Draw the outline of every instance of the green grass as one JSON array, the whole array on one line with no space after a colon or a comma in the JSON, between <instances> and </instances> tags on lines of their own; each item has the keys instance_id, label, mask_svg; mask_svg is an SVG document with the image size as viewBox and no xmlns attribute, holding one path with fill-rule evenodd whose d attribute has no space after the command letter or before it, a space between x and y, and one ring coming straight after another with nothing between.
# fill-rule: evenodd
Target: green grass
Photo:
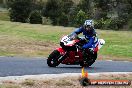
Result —
<instances>
[{"instance_id":1,"label":"green grass","mask_svg":"<svg viewBox=\"0 0 132 88\"><path fill-rule=\"evenodd\" d=\"M67 34L71 32L71 30L68 30L72 28L67 28L56 26L44 25L46 26L42 25L38 25L40 24L35 25L23 23L24 24L20 23L14 23L16 22L12 23L7 21L8 22L4 21L0 21L0 34L4 35L8 35L13 37L17 37L21 38L20 37L28 39L38 40L43 41L51 41L56 43L60 40L58 40L60 37L61 36L64 34Z\"/></svg>"},{"instance_id":2,"label":"green grass","mask_svg":"<svg viewBox=\"0 0 132 88\"><path fill-rule=\"evenodd\" d=\"M9 21L10 20L9 13L7 12L0 12L0 20L7 21Z\"/></svg>"},{"instance_id":3,"label":"green grass","mask_svg":"<svg viewBox=\"0 0 132 88\"><path fill-rule=\"evenodd\" d=\"M43 56L47 55L56 47L59 42L59 40L62 35L70 33L72 28L67 28L56 26L45 25L41 25L37 24L37 25L17 23L13 22L12 23L7 21L0 21L0 42L1 40L0 47L0 55L9 56L19 55L30 56L37 56L35 55Z\"/></svg>"},{"instance_id":4,"label":"green grass","mask_svg":"<svg viewBox=\"0 0 132 88\"><path fill-rule=\"evenodd\" d=\"M57 47L59 46L59 42L61 37L64 35L66 35L72 32L75 28L71 27L54 26L48 25L31 24L14 22L4 21L0 21L0 55L9 56L23 55L24 56L46 56L51 52ZM124 59L129 58L130 61L132 58L132 31L120 31L102 30L96 30L98 34L99 38L103 38L106 42L106 44L101 49L99 52L99 55L108 56L111 58L111 57L115 57L118 59L122 58Z\"/></svg>"},{"instance_id":5,"label":"green grass","mask_svg":"<svg viewBox=\"0 0 132 88\"><path fill-rule=\"evenodd\" d=\"M116 31L105 30L97 32L99 33L99 37L104 39L106 42L106 43L102 49L101 49L100 53L106 55L112 56L125 57L132 57L132 31Z\"/></svg>"}]
</instances>

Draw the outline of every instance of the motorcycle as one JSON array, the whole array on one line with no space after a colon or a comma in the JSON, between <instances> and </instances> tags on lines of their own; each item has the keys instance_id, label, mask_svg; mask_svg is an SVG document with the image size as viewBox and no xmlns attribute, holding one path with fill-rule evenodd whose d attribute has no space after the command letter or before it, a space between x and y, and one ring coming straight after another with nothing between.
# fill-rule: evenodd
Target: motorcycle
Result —
<instances>
[{"instance_id":1,"label":"motorcycle","mask_svg":"<svg viewBox=\"0 0 132 88\"><path fill-rule=\"evenodd\" d=\"M60 47L56 49L48 56L47 63L49 67L54 67L58 66L61 62L61 64L72 65L79 65L83 67L88 67L92 65L95 61L97 58L97 53L100 48L105 44L105 41L102 39L98 39L97 37L96 41L97 41L94 46L95 46L94 48L90 48L85 50L85 53L84 51L81 47L86 43L87 43L87 39L84 37L77 37L79 36L74 33L72 33L72 34L64 36L61 38L60 45L62 47ZM82 57L84 57L83 54L84 52L85 54L85 59Z\"/></svg>"}]
</instances>

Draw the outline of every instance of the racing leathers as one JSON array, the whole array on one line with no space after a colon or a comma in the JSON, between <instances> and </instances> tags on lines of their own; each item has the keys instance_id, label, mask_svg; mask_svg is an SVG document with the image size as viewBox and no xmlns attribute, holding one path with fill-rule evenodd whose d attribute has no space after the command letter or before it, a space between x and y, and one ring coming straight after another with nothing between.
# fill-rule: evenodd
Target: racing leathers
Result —
<instances>
[{"instance_id":1,"label":"racing leathers","mask_svg":"<svg viewBox=\"0 0 132 88\"><path fill-rule=\"evenodd\" d=\"M82 46L83 52L83 56L84 60L88 58L85 57L87 57L85 49L86 50L90 48L95 48L95 44L97 43L98 39L96 35L97 35L94 28L93 28L88 31L87 32L83 26L81 27L76 29L73 33L76 33L77 35L81 33L83 34L88 41L87 42L87 43Z\"/></svg>"}]
</instances>

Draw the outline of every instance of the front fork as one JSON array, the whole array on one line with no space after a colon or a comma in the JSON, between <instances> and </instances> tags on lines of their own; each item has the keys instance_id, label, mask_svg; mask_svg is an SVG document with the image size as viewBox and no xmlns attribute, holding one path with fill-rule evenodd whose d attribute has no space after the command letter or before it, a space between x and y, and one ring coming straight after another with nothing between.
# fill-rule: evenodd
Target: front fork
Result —
<instances>
[{"instance_id":1,"label":"front fork","mask_svg":"<svg viewBox=\"0 0 132 88\"><path fill-rule=\"evenodd\" d=\"M68 53L69 52L65 51L61 48L57 48L58 52L59 51L61 56L59 57L58 62L61 63L64 59L65 61L66 56L67 58Z\"/></svg>"},{"instance_id":2,"label":"front fork","mask_svg":"<svg viewBox=\"0 0 132 88\"><path fill-rule=\"evenodd\" d=\"M67 52L64 54L58 59L59 63L60 63L64 60L65 60L68 54Z\"/></svg>"}]
</instances>

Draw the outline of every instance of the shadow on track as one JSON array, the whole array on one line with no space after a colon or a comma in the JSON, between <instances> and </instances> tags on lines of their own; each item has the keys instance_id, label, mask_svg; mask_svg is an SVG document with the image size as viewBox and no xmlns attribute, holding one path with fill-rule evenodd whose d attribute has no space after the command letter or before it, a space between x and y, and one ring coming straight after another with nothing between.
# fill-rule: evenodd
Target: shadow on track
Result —
<instances>
[{"instance_id":1,"label":"shadow on track","mask_svg":"<svg viewBox=\"0 0 132 88\"><path fill-rule=\"evenodd\" d=\"M53 72L58 73L56 71L60 72L61 73L81 73L81 71L82 67L78 66L75 66L71 65L73 66L69 65L63 66L65 65L61 66L55 67L48 67L49 70ZM91 73L97 72L95 71L102 69L98 67L94 67L90 66L92 67L85 67L85 70Z\"/></svg>"}]
</instances>

